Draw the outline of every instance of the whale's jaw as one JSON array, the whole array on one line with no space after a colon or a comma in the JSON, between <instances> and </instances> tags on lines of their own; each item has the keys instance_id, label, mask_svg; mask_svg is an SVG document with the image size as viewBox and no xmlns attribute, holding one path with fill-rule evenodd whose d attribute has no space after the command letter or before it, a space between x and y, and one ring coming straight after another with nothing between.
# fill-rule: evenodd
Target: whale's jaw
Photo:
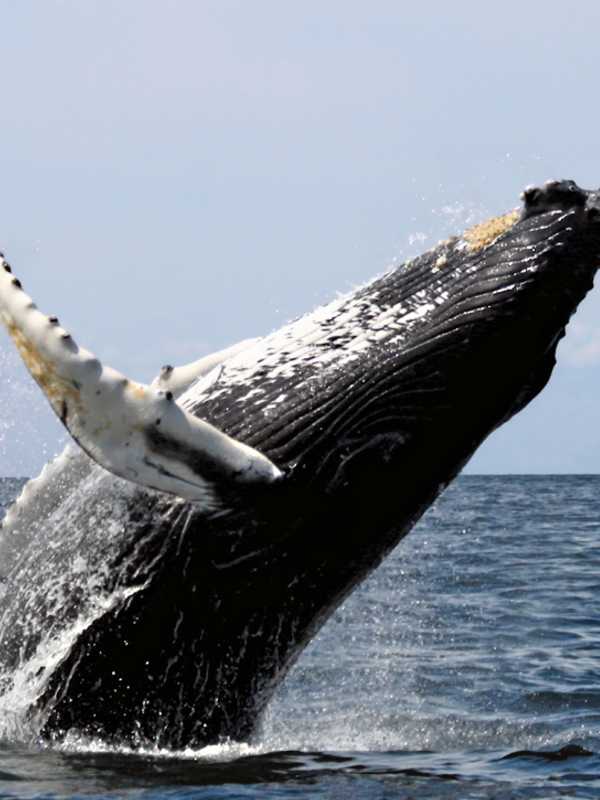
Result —
<instances>
[{"instance_id":1,"label":"whale's jaw","mask_svg":"<svg viewBox=\"0 0 600 800\"><path fill-rule=\"evenodd\" d=\"M33 541L7 577L14 587L1 606L0 661L5 673L23 668L23 654L43 645L43 630L76 631L62 657L46 674L37 702L44 735L60 738L71 729L98 736L179 747L250 736L271 694L302 649L333 610L406 533L492 430L516 413L542 389L552 372L557 344L573 311L590 287L600 259L599 196L561 181L525 194L525 209L482 224L284 329L228 360L217 374L199 383L178 399L186 413L205 418L222 433L253 448L281 470L282 479L233 496L226 513L207 516L203 508L99 476L86 493L86 506L54 519L65 526L53 535L60 546L53 550L65 597L48 612L48 578L33 579L39 556ZM104 583L96 584L111 600L79 629L87 584L72 569L77 557L91 558L96 549L106 557ZM105 502L104 517L85 535L91 510ZM25 600L30 618L25 629L21 612ZM24 629L31 639L23 650Z\"/></svg>"}]
</instances>

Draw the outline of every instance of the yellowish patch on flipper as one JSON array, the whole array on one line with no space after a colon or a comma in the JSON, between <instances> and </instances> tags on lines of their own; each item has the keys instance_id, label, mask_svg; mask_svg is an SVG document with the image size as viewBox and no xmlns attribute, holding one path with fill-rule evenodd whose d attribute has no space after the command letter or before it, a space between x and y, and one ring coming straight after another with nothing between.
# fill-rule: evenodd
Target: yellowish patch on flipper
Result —
<instances>
[{"instance_id":1,"label":"yellowish patch on flipper","mask_svg":"<svg viewBox=\"0 0 600 800\"><path fill-rule=\"evenodd\" d=\"M53 409L60 417L63 412L63 403L67 402L81 412L81 397L80 388L74 382L60 376L57 372L55 362L43 356L33 343L13 320L7 321L8 315L4 315L6 329L13 340L22 359L32 375L48 399Z\"/></svg>"}]
</instances>

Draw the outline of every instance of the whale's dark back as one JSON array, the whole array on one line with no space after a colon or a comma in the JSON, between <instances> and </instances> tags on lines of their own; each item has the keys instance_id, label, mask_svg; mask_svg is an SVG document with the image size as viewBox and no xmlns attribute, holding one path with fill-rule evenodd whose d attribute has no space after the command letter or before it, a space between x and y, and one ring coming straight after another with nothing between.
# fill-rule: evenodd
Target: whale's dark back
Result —
<instances>
[{"instance_id":1,"label":"whale's dark back","mask_svg":"<svg viewBox=\"0 0 600 800\"><path fill-rule=\"evenodd\" d=\"M46 734L59 736L73 728L89 734L181 746L249 736L274 688L317 629L350 590L375 567L458 472L487 435L531 400L547 382L554 364L556 345L573 310L590 287L600 254L600 234L594 213L572 197L556 202L530 206L519 222L514 216L498 221L496 228L450 241L262 341L256 348L227 363L217 378L188 392L183 404L231 435L259 449L285 470L285 480L267 490L231 497L231 511L212 518L203 517L193 506L139 490L128 496L126 522L116 541L106 581L107 592L123 591L123 599L89 623L49 675L38 703Z\"/></svg>"}]
</instances>

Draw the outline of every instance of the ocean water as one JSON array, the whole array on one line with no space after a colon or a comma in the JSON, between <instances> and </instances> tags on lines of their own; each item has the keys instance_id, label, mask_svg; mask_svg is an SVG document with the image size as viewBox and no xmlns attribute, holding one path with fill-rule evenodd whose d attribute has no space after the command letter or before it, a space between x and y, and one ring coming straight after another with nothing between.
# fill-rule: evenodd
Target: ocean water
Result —
<instances>
[{"instance_id":1,"label":"ocean water","mask_svg":"<svg viewBox=\"0 0 600 800\"><path fill-rule=\"evenodd\" d=\"M34 742L0 741L0 797L242 798L511 798L600 797L600 476L469 476L459 478L379 569L340 608L303 655L273 701L255 741L184 752L110 750L98 741L72 740L58 750ZM0 503L6 504L18 489L18 481L0 480Z\"/></svg>"}]
</instances>

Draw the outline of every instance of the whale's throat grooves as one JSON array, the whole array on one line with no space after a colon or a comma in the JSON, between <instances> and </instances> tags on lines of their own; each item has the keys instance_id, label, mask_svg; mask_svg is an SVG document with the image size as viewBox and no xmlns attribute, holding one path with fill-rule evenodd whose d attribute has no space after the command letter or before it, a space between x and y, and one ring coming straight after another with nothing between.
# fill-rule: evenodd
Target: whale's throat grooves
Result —
<instances>
[{"instance_id":1,"label":"whale's throat grooves","mask_svg":"<svg viewBox=\"0 0 600 800\"><path fill-rule=\"evenodd\" d=\"M590 270L577 268L578 213L556 211L535 216L510 228L490 248L470 250L461 239L449 241L369 285L335 307L330 318L325 308L310 327L302 320L266 343L264 359L258 358L250 382L256 393L249 392L248 374L243 367L226 367L214 389L216 396L202 397L194 408L230 434L263 451L277 463L306 469L320 486L333 491L347 479L345 473L351 468L354 481L362 459L368 472L373 468L373 452L384 471L397 471L395 452L405 464L400 474L412 469L406 457L406 447L437 453L442 472L459 469L483 437L518 410L546 384L554 359L554 350L573 309L591 285ZM280 363L286 363L285 375L264 366L271 349L281 348ZM288 342L301 343L304 334L309 342L299 355L284 356ZM456 424L457 415L473 427L471 439L465 440L462 426ZM534 303L541 322L532 330L529 319ZM485 393L471 388L475 376L489 387ZM246 409L249 403L262 413L261 425ZM347 325L335 326L334 315L350 320ZM562 271L570 270L567 289Z\"/></svg>"}]
</instances>

